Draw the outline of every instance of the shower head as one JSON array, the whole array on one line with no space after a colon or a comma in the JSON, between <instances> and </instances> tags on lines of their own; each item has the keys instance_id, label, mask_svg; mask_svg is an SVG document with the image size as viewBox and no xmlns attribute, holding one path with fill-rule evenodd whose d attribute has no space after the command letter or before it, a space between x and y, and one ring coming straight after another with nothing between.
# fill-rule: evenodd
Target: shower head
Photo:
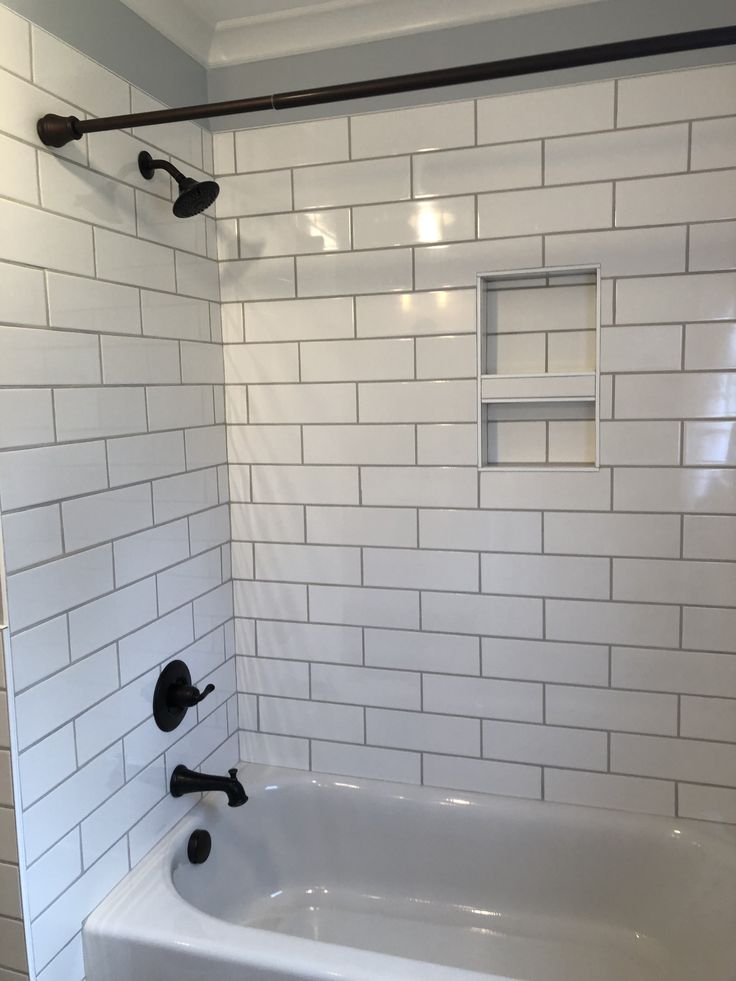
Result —
<instances>
[{"instance_id":1,"label":"shower head","mask_svg":"<svg viewBox=\"0 0 736 981\"><path fill-rule=\"evenodd\" d=\"M213 181L198 181L192 178L184 176L175 166L168 161L160 159L153 159L148 151L142 151L138 157L139 170L143 177L148 180L152 179L157 169L162 169L169 173L177 182L179 189L179 194L173 206L173 212L176 217L183 218L193 217L208 208L215 200L219 194L220 189L218 184Z\"/></svg>"}]
</instances>

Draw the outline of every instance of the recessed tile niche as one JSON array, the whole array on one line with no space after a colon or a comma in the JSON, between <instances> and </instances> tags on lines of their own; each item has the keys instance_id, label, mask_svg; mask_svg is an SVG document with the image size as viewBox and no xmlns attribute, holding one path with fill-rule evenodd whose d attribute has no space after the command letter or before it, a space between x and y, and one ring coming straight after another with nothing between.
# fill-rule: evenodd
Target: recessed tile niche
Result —
<instances>
[{"instance_id":1,"label":"recessed tile niche","mask_svg":"<svg viewBox=\"0 0 736 981\"><path fill-rule=\"evenodd\" d=\"M600 270L599 266L550 267L528 270L482 274L478 276L478 333L479 465L481 469L594 469L598 467L599 419L598 401L599 381Z\"/></svg>"}]
</instances>

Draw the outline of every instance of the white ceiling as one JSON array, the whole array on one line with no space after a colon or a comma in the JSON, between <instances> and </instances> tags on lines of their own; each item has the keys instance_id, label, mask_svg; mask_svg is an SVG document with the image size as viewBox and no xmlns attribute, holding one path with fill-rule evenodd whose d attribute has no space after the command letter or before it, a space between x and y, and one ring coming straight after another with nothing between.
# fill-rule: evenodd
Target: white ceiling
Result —
<instances>
[{"instance_id":1,"label":"white ceiling","mask_svg":"<svg viewBox=\"0 0 736 981\"><path fill-rule=\"evenodd\" d=\"M574 5L592 0L153 0L122 0L128 7L208 68L281 57L420 32Z\"/></svg>"}]
</instances>

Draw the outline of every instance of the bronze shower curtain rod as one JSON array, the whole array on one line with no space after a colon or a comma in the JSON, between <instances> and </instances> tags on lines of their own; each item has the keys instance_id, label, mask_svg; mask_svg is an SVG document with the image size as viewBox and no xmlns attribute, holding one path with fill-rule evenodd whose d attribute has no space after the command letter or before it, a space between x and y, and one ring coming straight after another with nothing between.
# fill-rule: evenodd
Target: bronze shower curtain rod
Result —
<instances>
[{"instance_id":1,"label":"bronze shower curtain rod","mask_svg":"<svg viewBox=\"0 0 736 981\"><path fill-rule=\"evenodd\" d=\"M279 110L504 78L684 51L718 47L736 43L736 25L608 43L561 51L530 55L444 69L434 70L229 101L107 117L83 119L47 114L38 120L37 129L41 142L48 146L60 147L89 133L239 114L272 109Z\"/></svg>"}]
</instances>

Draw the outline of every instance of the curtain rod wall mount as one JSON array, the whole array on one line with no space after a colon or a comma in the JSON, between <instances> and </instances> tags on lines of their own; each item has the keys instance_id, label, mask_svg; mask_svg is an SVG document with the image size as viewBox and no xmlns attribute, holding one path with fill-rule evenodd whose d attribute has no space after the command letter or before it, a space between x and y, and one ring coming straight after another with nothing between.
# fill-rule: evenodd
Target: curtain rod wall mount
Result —
<instances>
[{"instance_id":1,"label":"curtain rod wall mount","mask_svg":"<svg viewBox=\"0 0 736 981\"><path fill-rule=\"evenodd\" d=\"M736 25L623 41L422 72L222 102L108 117L84 119L48 114L38 120L37 131L43 145L59 148L90 133L270 110L280 110L505 78L632 59L736 44Z\"/></svg>"}]
</instances>

